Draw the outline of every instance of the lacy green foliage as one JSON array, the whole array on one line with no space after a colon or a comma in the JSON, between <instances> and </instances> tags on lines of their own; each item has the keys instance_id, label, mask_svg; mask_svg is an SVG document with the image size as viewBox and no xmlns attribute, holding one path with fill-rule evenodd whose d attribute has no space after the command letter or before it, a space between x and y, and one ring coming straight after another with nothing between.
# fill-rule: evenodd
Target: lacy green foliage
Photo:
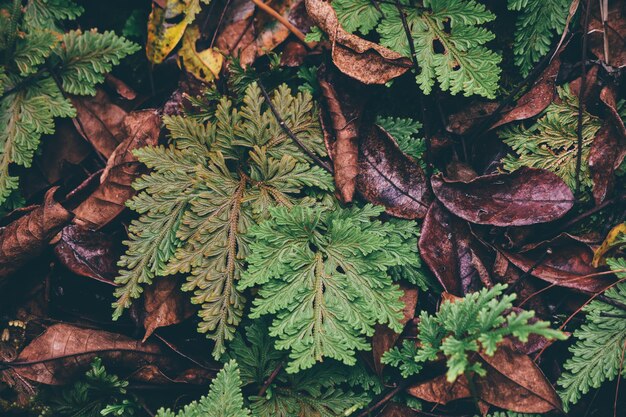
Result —
<instances>
[{"instance_id":1,"label":"lacy green foliage","mask_svg":"<svg viewBox=\"0 0 626 417\"><path fill-rule=\"evenodd\" d=\"M94 31L60 33L61 20L75 18L83 9L68 0L29 0L24 7L20 7L22 2L0 2L0 115L0 206L17 199L13 195L18 186L18 178L9 173L12 164L30 167L33 156L38 147L42 135L54 133L54 117L75 117L75 110L64 94L95 95L95 85L103 81L104 75L125 56L138 50L139 46L108 32L101 34Z\"/></svg>"},{"instance_id":2,"label":"lacy green foliage","mask_svg":"<svg viewBox=\"0 0 626 417\"><path fill-rule=\"evenodd\" d=\"M516 294L502 295L507 286L500 283L491 288L469 294L455 302L445 301L435 315L431 315L424 311L420 315L418 339L422 347L416 349L411 343L404 343L401 349L395 348L383 354L382 361L400 368L405 377L419 372L423 363L437 360L439 354L447 357L447 380L453 382L460 375L468 371L484 376L486 372L479 362L470 362L470 355L479 351L491 356L496 352L498 344L506 337L513 336L523 342L527 341L530 334L536 334L551 339L564 339L565 335L559 331L550 329L547 321L528 322L534 315L533 311L511 312L505 316L504 313L512 307Z\"/></svg>"},{"instance_id":3,"label":"lacy green foliage","mask_svg":"<svg viewBox=\"0 0 626 417\"><path fill-rule=\"evenodd\" d=\"M243 396L241 390L242 384L238 367L235 360L226 363L223 368L217 375L211 384L208 395L187 405L180 411L177 414L169 409L162 409L158 411L156 417L250 417L250 411L244 407Z\"/></svg>"},{"instance_id":4,"label":"lacy green foliage","mask_svg":"<svg viewBox=\"0 0 626 417\"><path fill-rule=\"evenodd\" d=\"M521 125L503 128L499 133L504 142L512 148L516 154L510 154L503 159L503 168L508 171L513 171L524 166L547 169L560 176L570 188L574 189L576 181L576 171L578 100L566 87L557 89L562 102L554 102L548 106L543 115L535 124L528 128ZM581 184L589 189L592 185L587 162L591 145L600 126L600 120L587 112L583 112L583 139L581 176Z\"/></svg>"},{"instance_id":5,"label":"lacy green foliage","mask_svg":"<svg viewBox=\"0 0 626 417\"><path fill-rule=\"evenodd\" d=\"M91 368L82 379L76 382L71 386L60 389L50 388L40 398L46 405L40 416L69 417L95 417L108 416L130 417L138 415L139 406L134 398L127 391L128 382L107 372L100 359L96 357L91 364Z\"/></svg>"},{"instance_id":6,"label":"lacy green foliage","mask_svg":"<svg viewBox=\"0 0 626 417\"><path fill-rule=\"evenodd\" d=\"M242 316L245 299L235 286L244 266L244 259L250 252L247 233L250 226L267 217L269 207L279 205L290 207L301 201L314 201L303 194L304 189L331 190L332 178L319 167L310 165L306 156L291 142L265 104L257 84L251 84L241 105L237 106L224 97L213 111L207 115L207 122L180 116L164 118L173 140L170 146L149 147L136 151L138 159L154 170L133 184L140 193L127 204L142 215L130 225L127 253L120 260L121 271L117 281L121 286L116 289L115 318L119 317L142 292L142 285L151 283L155 276L180 273L189 275L183 290L195 292L191 301L201 305L199 331L208 333L216 342L214 354L218 358L224 351L224 341L231 340ZM315 153L324 154L322 136L310 95L302 92L294 96L284 84L275 91L272 101L290 129Z\"/></svg>"},{"instance_id":7,"label":"lacy green foliage","mask_svg":"<svg viewBox=\"0 0 626 417\"><path fill-rule=\"evenodd\" d=\"M623 310L619 308L601 301L594 300L583 309L587 314L584 324L574 332L575 344L569 349L573 356L564 363L565 370L559 379L560 393L566 407L579 401L581 397L591 389L600 387L605 381L611 381L617 377L621 370L622 376L626 376L626 369L623 365L624 350L626 345L626 321ZM605 296L622 304L626 304L626 272L626 257L617 259L608 259L607 263L621 281L613 287L605 291Z\"/></svg>"},{"instance_id":8,"label":"lacy green foliage","mask_svg":"<svg viewBox=\"0 0 626 417\"><path fill-rule=\"evenodd\" d=\"M362 208L355 207L348 209L298 206L291 208L270 208L271 219L251 229L252 242L247 260L249 265L240 282L240 288L260 286L250 315L252 319L271 313L274 317L269 335L277 337L276 348L290 350L290 360L287 369L290 373L309 368L326 357L335 359L349 365L356 363L355 350L369 350L370 346L364 336L373 334L374 324L385 323L398 332L403 328L399 322L403 305L399 299L402 294L387 272L393 266L415 264L417 260L415 249L417 228L413 222L401 221L380 222L374 219L382 212L382 208L367 205Z\"/></svg>"},{"instance_id":9,"label":"lacy green foliage","mask_svg":"<svg viewBox=\"0 0 626 417\"><path fill-rule=\"evenodd\" d=\"M424 0L423 7L412 5L411 0L399 0L415 47L416 59L420 70L415 79L425 93L429 94L437 81L442 90L455 94L462 92L466 97L475 94L494 99L498 86L501 57L483 45L495 38L494 34L484 27L479 26L495 19L495 15L488 11L485 6L473 0ZM332 4L336 11L339 19L345 29L352 32L358 30L366 34L375 27L379 35L381 44L407 57L411 56L410 44L398 9L393 2L378 3L378 8L375 3L369 0L335 0Z\"/></svg>"},{"instance_id":10,"label":"lacy green foliage","mask_svg":"<svg viewBox=\"0 0 626 417\"><path fill-rule=\"evenodd\" d=\"M399 147L403 152L419 161L423 164L422 158L426 149L426 145L424 139L418 136L423 126L421 122L410 118L378 117L376 123L390 134L396 141Z\"/></svg>"},{"instance_id":11,"label":"lacy green foliage","mask_svg":"<svg viewBox=\"0 0 626 417\"><path fill-rule=\"evenodd\" d=\"M250 407L254 416L261 417L289 417L293 416L312 417L339 417L345 415L346 410L365 405L371 399L361 391L368 390L380 393L379 380L367 374L362 366L348 367L328 362L295 374L288 374L281 370L263 396L249 396ZM286 358L285 353L274 349L274 341L270 338L265 320L258 320L253 324L245 327L245 338L240 331L230 344L225 359L235 359L240 366L243 385L251 385L253 392L258 392L264 383ZM354 390L358 386L361 390Z\"/></svg>"},{"instance_id":12,"label":"lacy green foliage","mask_svg":"<svg viewBox=\"0 0 626 417\"><path fill-rule=\"evenodd\" d=\"M549 51L556 34L561 34L565 28L565 24L571 0L508 0L508 9L521 12L516 22L515 39L513 48L515 56L515 63L520 69L521 74L525 77L532 69L534 65Z\"/></svg>"}]
</instances>

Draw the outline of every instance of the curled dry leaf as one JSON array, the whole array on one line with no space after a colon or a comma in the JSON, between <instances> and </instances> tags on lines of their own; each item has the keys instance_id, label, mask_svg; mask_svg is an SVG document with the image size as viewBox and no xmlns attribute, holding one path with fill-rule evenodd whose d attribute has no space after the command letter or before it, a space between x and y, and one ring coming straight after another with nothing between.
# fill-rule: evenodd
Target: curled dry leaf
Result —
<instances>
[{"instance_id":1,"label":"curled dry leaf","mask_svg":"<svg viewBox=\"0 0 626 417\"><path fill-rule=\"evenodd\" d=\"M16 361L10 364L11 368L23 377L43 384L58 385L70 382L73 378L85 371L94 357L99 356L104 362L114 363L116 367L136 369L149 364L155 365L163 369L171 369L174 364L172 359L163 354L159 345L152 343L142 343L126 336L101 330L87 329L68 324L57 324L50 327L23 349Z\"/></svg>"},{"instance_id":2,"label":"curled dry leaf","mask_svg":"<svg viewBox=\"0 0 626 417\"><path fill-rule=\"evenodd\" d=\"M101 89L96 89L96 96L90 97L81 96L71 98L72 103L76 110L77 114L74 119L74 124L77 130L94 148L99 153L108 159L116 148L124 139L123 122L128 112L112 102L107 94Z\"/></svg>"},{"instance_id":3,"label":"curled dry leaf","mask_svg":"<svg viewBox=\"0 0 626 417\"><path fill-rule=\"evenodd\" d=\"M612 283L613 279L605 275L601 276L593 276L598 271L592 266L593 252L587 244L567 234L562 234L552 240L529 246L519 253L502 252L509 261L525 272L531 270L530 274L540 279L555 285L589 293L595 293L603 290Z\"/></svg>"},{"instance_id":4,"label":"curled dry leaf","mask_svg":"<svg viewBox=\"0 0 626 417\"><path fill-rule=\"evenodd\" d=\"M342 201L347 203L352 201L356 186L356 179L358 172L358 149L359 131L364 104L356 88L348 88L353 84L346 80L336 77L335 74L327 74L319 79L320 87L325 100L327 110L334 135L334 141L329 152L333 161L335 183Z\"/></svg>"},{"instance_id":5,"label":"curled dry leaf","mask_svg":"<svg viewBox=\"0 0 626 417\"><path fill-rule=\"evenodd\" d=\"M556 174L546 170L523 167L511 173L486 175L467 182L447 180L440 175L433 176L431 182L433 191L438 200L452 213L472 223L500 226L518 226L549 222L564 216L572 207L575 201L572 191Z\"/></svg>"},{"instance_id":6,"label":"curled dry leaf","mask_svg":"<svg viewBox=\"0 0 626 417\"><path fill-rule=\"evenodd\" d=\"M55 244L54 251L60 262L73 273L98 280L115 286L114 281L118 269L116 265L120 255L120 250L115 246L116 240L109 234L89 230L77 225L67 225L61 232L60 240Z\"/></svg>"},{"instance_id":7,"label":"curled dry leaf","mask_svg":"<svg viewBox=\"0 0 626 417\"><path fill-rule=\"evenodd\" d=\"M111 156L102 175L100 186L84 201L74 210L75 217L74 223L93 230L97 230L110 222L125 209L125 202L136 193L131 184L141 172L142 166L133 155L132 151L145 146L157 144L161 125L160 118L155 110L145 110L132 113L124 120L124 129L127 135L125 140L119 145Z\"/></svg>"},{"instance_id":8,"label":"curled dry leaf","mask_svg":"<svg viewBox=\"0 0 626 417\"><path fill-rule=\"evenodd\" d=\"M422 169L415 160L402 152L393 138L382 128L373 124L361 127L358 156L359 168L356 185L358 190L368 201L386 207L386 212L396 217L408 219L419 219L424 217L432 200L432 196L427 184L426 177Z\"/></svg>"},{"instance_id":9,"label":"curled dry leaf","mask_svg":"<svg viewBox=\"0 0 626 417\"><path fill-rule=\"evenodd\" d=\"M4 227L0 228L0 278L4 278L17 270L30 260L36 257L47 247L48 243L72 218L72 214L53 198L57 188L52 188L46 193L43 204Z\"/></svg>"},{"instance_id":10,"label":"curled dry leaf","mask_svg":"<svg viewBox=\"0 0 626 417\"><path fill-rule=\"evenodd\" d=\"M372 351L374 362L374 367L377 373L381 376L384 366L380 360L383 354L395 345L400 335L389 328L389 326L377 324L375 327L375 332L372 341ZM418 299L418 289L401 286L404 293L400 300L404 303L403 317L400 323L404 326L414 317Z\"/></svg>"},{"instance_id":11,"label":"curled dry leaf","mask_svg":"<svg viewBox=\"0 0 626 417\"><path fill-rule=\"evenodd\" d=\"M561 403L558 395L541 371L527 355L515 351L509 341L504 341L492 357L480 353L482 365L487 371L486 377L474 376L474 381L479 401L508 410L523 413L544 413L554 410L561 410ZM455 400L472 397L466 376L461 376L453 383L447 382L445 374L431 380L417 384L407 389L408 393L423 400L440 404L445 404Z\"/></svg>"},{"instance_id":12,"label":"curled dry leaf","mask_svg":"<svg viewBox=\"0 0 626 417\"><path fill-rule=\"evenodd\" d=\"M154 284L147 287L144 292L144 307L142 315L143 326L146 332L143 339L144 343L156 329L179 323L190 317L194 314L195 310L191 304L188 296L182 293L180 280L174 277L160 277Z\"/></svg>"},{"instance_id":13,"label":"curled dry leaf","mask_svg":"<svg viewBox=\"0 0 626 417\"><path fill-rule=\"evenodd\" d=\"M475 241L466 222L454 216L439 203L435 201L430 207L423 224L419 242L420 253L425 263L431 270L448 293L459 296L478 290L484 284L490 284L489 274L479 256L479 243Z\"/></svg>"},{"instance_id":14,"label":"curled dry leaf","mask_svg":"<svg viewBox=\"0 0 626 417\"><path fill-rule=\"evenodd\" d=\"M590 149L588 158L589 170L593 183L592 192L596 206L604 202L613 189L615 178L615 171L620 165L626 155L626 143L621 139L616 127L610 120L606 120L596 135Z\"/></svg>"},{"instance_id":15,"label":"curled dry leaf","mask_svg":"<svg viewBox=\"0 0 626 417\"><path fill-rule=\"evenodd\" d=\"M383 84L405 73L412 65L410 60L391 50L347 32L341 27L334 9L328 1L320 0L305 0L308 13L318 27L327 34L330 40L332 49L332 58L334 63L340 71L366 84Z\"/></svg>"},{"instance_id":16,"label":"curled dry leaf","mask_svg":"<svg viewBox=\"0 0 626 417\"><path fill-rule=\"evenodd\" d=\"M601 245L594 251L594 255L592 263L592 266L597 268L603 261L605 257L613 248L618 247L622 245L621 241L619 241L616 239L622 235L626 234L626 223L621 223L614 227L609 232Z\"/></svg>"}]
</instances>

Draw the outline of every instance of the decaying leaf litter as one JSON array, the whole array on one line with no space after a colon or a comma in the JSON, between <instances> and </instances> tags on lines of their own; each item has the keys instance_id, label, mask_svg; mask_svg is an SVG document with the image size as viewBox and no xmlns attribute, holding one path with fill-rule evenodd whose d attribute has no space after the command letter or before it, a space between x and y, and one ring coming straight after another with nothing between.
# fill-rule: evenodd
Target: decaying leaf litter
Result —
<instances>
[{"instance_id":1,"label":"decaying leaf litter","mask_svg":"<svg viewBox=\"0 0 626 417\"><path fill-rule=\"evenodd\" d=\"M83 415L234 416L453 416L620 415L626 408L623 384L626 343L626 238L624 57L626 10L622 1L325 0L162 0L135 4L89 5L87 1L1 1L0 47L5 57L0 68L0 202L0 335L0 410L8 415L65 415L81 408ZM110 42L104 68L81 56ZM34 111L46 97L61 110ZM128 39L99 36L91 27L114 31Z\"/></svg>"}]
</instances>

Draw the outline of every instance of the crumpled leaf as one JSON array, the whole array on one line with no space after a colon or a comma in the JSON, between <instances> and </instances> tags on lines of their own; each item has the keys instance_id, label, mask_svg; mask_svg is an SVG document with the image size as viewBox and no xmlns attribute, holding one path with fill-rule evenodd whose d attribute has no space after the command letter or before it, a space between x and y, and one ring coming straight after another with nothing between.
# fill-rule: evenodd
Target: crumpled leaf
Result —
<instances>
[{"instance_id":1,"label":"crumpled leaf","mask_svg":"<svg viewBox=\"0 0 626 417\"><path fill-rule=\"evenodd\" d=\"M346 203L352 201L356 186L356 178L358 174L358 138L364 101L358 97L358 92L348 87L350 80L337 79L332 73L318 79L325 102L334 135L334 141L329 152L333 161L335 183L342 201Z\"/></svg>"},{"instance_id":2,"label":"crumpled leaf","mask_svg":"<svg viewBox=\"0 0 626 417\"><path fill-rule=\"evenodd\" d=\"M124 121L124 127L126 134L126 139L119 145L111 156L101 177L100 186L73 211L75 215L74 223L93 230L97 230L107 224L124 210L126 201L136 194L131 185L142 171L142 165L137 161L132 152L134 149L157 144L160 131L161 121L157 112L153 110L145 110L137 112L130 113Z\"/></svg>"},{"instance_id":3,"label":"crumpled leaf","mask_svg":"<svg viewBox=\"0 0 626 417\"><path fill-rule=\"evenodd\" d=\"M601 245L595 250L592 262L592 266L596 268L600 266L604 259L606 254L612 249L618 245L624 244L621 242L616 242L616 239L621 235L626 233L626 223L621 223L612 228L609 232Z\"/></svg>"},{"instance_id":4,"label":"crumpled leaf","mask_svg":"<svg viewBox=\"0 0 626 417\"><path fill-rule=\"evenodd\" d=\"M461 296L479 289L484 285L490 283L489 273L480 258L477 243L473 238L466 222L452 215L439 202L434 202L429 209L422 227L419 242L420 255L442 285L445 291L457 296Z\"/></svg>"},{"instance_id":5,"label":"crumpled leaf","mask_svg":"<svg viewBox=\"0 0 626 417\"><path fill-rule=\"evenodd\" d=\"M544 413L554 410L561 410L561 403L558 395L541 371L527 355L515 351L508 341L504 341L492 357L479 353L480 357L487 372L485 377L474 376L474 381L479 401L508 410L523 413ZM433 379L414 385L407 389L408 393L423 400L440 404L446 404L450 401L472 397L466 377L462 375L453 384L447 381L444 374Z\"/></svg>"},{"instance_id":6,"label":"crumpled leaf","mask_svg":"<svg viewBox=\"0 0 626 417\"><path fill-rule=\"evenodd\" d=\"M148 24L148 36L146 44L146 55L149 61L155 64L161 63L170 53L182 38L186 28L194 19L196 14L200 11L200 1L207 3L205 0L165 0L165 7L161 7L155 2L152 3L152 11L149 17Z\"/></svg>"},{"instance_id":7,"label":"crumpled leaf","mask_svg":"<svg viewBox=\"0 0 626 417\"><path fill-rule=\"evenodd\" d=\"M550 283L563 287L570 288L589 293L596 293L603 290L612 283L613 279L608 276L588 276L598 272L592 265L593 252L587 244L567 234L562 234L551 240L528 246L519 253L502 252L509 261L519 268L526 272L532 268L531 275Z\"/></svg>"},{"instance_id":8,"label":"crumpled leaf","mask_svg":"<svg viewBox=\"0 0 626 417\"><path fill-rule=\"evenodd\" d=\"M223 56L219 51L214 48L209 48L199 52L196 48L196 42L201 36L198 26L191 26L185 32L179 53L179 66L183 67L195 77L199 80L207 83L212 81L218 77L223 63Z\"/></svg>"},{"instance_id":9,"label":"crumpled leaf","mask_svg":"<svg viewBox=\"0 0 626 417\"><path fill-rule=\"evenodd\" d=\"M99 153L108 159L115 149L124 139L123 122L128 113L118 105L114 104L106 93L101 89L97 89L95 96L91 97L87 96L73 97L71 98L73 106L76 108L77 115L74 119L74 124L77 130L94 148Z\"/></svg>"},{"instance_id":10,"label":"crumpled leaf","mask_svg":"<svg viewBox=\"0 0 626 417\"><path fill-rule=\"evenodd\" d=\"M174 277L161 277L152 285L147 287L144 292L144 297L142 317L143 324L145 331L143 342L147 340L157 328L164 327L182 322L194 314L195 310L190 302L189 297L182 293L181 287L182 283Z\"/></svg>"},{"instance_id":11,"label":"crumpled leaf","mask_svg":"<svg viewBox=\"0 0 626 417\"><path fill-rule=\"evenodd\" d=\"M522 226L553 221L565 215L572 207L575 201L572 191L558 176L547 170L523 167L511 173L486 175L467 182L447 180L440 175L432 176L431 181L434 194L443 205L454 214L473 223L500 226Z\"/></svg>"},{"instance_id":12,"label":"crumpled leaf","mask_svg":"<svg viewBox=\"0 0 626 417\"><path fill-rule=\"evenodd\" d=\"M589 24L588 35L589 46L592 52L603 61L612 66L618 68L622 68L626 67L626 48L624 48L624 40L626 37L626 17L622 13L623 8L621 2L618 1L614 2L610 2L610 7L607 21L608 25L608 34L609 58L605 57L604 44L604 26L601 20L599 12L591 14L596 18L592 18Z\"/></svg>"},{"instance_id":13,"label":"crumpled leaf","mask_svg":"<svg viewBox=\"0 0 626 417\"><path fill-rule=\"evenodd\" d=\"M89 230L77 225L68 225L61 230L60 240L55 244L54 251L60 262L71 271L76 274L114 285L114 279L117 273L117 261L121 255L120 250L116 245L116 240L109 234Z\"/></svg>"},{"instance_id":14,"label":"crumpled leaf","mask_svg":"<svg viewBox=\"0 0 626 417\"><path fill-rule=\"evenodd\" d=\"M306 7L309 15L320 29L325 32L331 41L333 62L340 71L366 84L383 84L405 73L412 65L409 59L389 49L349 33L343 29L338 21L336 13L329 2L322 0L306 0Z\"/></svg>"},{"instance_id":15,"label":"crumpled leaf","mask_svg":"<svg viewBox=\"0 0 626 417\"><path fill-rule=\"evenodd\" d=\"M86 370L94 357L98 356L106 363L114 363L116 367L123 367L133 369L137 369L148 364L152 364L164 369L171 368L175 360L163 354L159 345L152 343L143 344L139 341L123 335L100 330L88 329L68 324L55 324L48 329L24 348L16 360L9 365L22 377L44 384L53 385L65 384Z\"/></svg>"},{"instance_id":16,"label":"crumpled leaf","mask_svg":"<svg viewBox=\"0 0 626 417\"><path fill-rule=\"evenodd\" d=\"M432 200L432 194L428 188L425 175L422 169L415 160L401 151L393 138L382 128L373 124L362 127L359 136L359 171L356 184L357 189L368 201L385 207L386 212L396 217L408 219L419 219L424 217Z\"/></svg>"},{"instance_id":17,"label":"crumpled leaf","mask_svg":"<svg viewBox=\"0 0 626 417\"><path fill-rule=\"evenodd\" d=\"M53 198L58 188L56 187L49 190L45 195L43 204L4 227L0 228L0 279L5 277L16 271L30 260L35 258L47 247L48 243L72 218L72 214Z\"/></svg>"},{"instance_id":18,"label":"crumpled leaf","mask_svg":"<svg viewBox=\"0 0 626 417\"><path fill-rule=\"evenodd\" d=\"M385 325L376 324L375 328L375 332L372 339L372 351L374 362L374 367L377 373L381 376L384 366L381 362L382 355L393 347L396 343L400 335ZM418 289L406 287L401 284L401 288L404 293L400 300L404 303L403 314L403 318L399 321L401 325L405 325L414 317L418 299Z\"/></svg>"}]
</instances>

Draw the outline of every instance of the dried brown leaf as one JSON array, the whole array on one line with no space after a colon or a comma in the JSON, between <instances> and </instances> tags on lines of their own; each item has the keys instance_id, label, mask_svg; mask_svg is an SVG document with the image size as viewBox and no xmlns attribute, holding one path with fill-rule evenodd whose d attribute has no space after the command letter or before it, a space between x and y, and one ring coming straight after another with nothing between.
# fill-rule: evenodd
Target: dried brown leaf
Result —
<instances>
[{"instance_id":1,"label":"dried brown leaf","mask_svg":"<svg viewBox=\"0 0 626 417\"><path fill-rule=\"evenodd\" d=\"M605 35L603 22L599 19L600 13L598 12L595 18L590 21L588 32L589 46L592 52L598 57L606 63L617 68L622 68L626 67L626 48L624 48L624 39L626 39L626 17L623 13L623 6L618 0L617 2L610 2L610 7L607 22L607 34ZM604 40L604 36L608 36L607 44L608 48L608 60L605 55Z\"/></svg>"},{"instance_id":2,"label":"dried brown leaf","mask_svg":"<svg viewBox=\"0 0 626 417\"><path fill-rule=\"evenodd\" d=\"M598 132L590 148L588 161L591 178L593 182L592 192L596 206L604 202L613 189L615 180L615 171L620 165L626 155L626 144L620 137L614 124L610 120L606 120Z\"/></svg>"},{"instance_id":3,"label":"dried brown leaf","mask_svg":"<svg viewBox=\"0 0 626 417\"><path fill-rule=\"evenodd\" d=\"M454 214L473 223L500 226L520 226L547 222L555 220L566 214L574 205L574 196L569 187L556 175L546 170L523 167L511 173L480 176L470 182L452 181L444 178L440 175L433 176L431 182L434 194L443 205Z\"/></svg>"},{"instance_id":4,"label":"dried brown leaf","mask_svg":"<svg viewBox=\"0 0 626 417\"><path fill-rule=\"evenodd\" d=\"M174 277L160 277L154 284L146 288L144 292L144 298L143 325L146 332L143 339L144 343L157 328L164 327L182 322L194 314L195 310L191 304L188 296L183 294L181 288L182 282Z\"/></svg>"}]
</instances>

